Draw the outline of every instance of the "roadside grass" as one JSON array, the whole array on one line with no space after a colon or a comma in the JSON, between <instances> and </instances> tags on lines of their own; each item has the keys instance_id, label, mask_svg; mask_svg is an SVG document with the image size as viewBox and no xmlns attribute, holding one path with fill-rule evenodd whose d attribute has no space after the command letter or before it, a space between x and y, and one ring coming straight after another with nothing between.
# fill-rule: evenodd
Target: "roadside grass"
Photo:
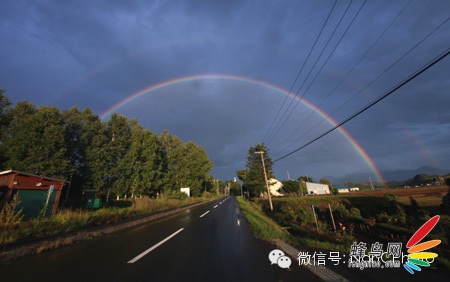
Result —
<instances>
[{"instance_id":1,"label":"roadside grass","mask_svg":"<svg viewBox=\"0 0 450 282\"><path fill-rule=\"evenodd\" d=\"M96 210L86 210L82 209L72 210L67 209L61 210L56 214L47 218L36 218L11 222L0 222L0 245L12 243L22 240L35 238L39 238L78 231L91 227L112 223L155 212L167 210L209 200L204 198L198 198L174 199L170 198L152 199L144 197L131 200L131 206L127 207L107 207Z\"/></svg>"},{"instance_id":2,"label":"roadside grass","mask_svg":"<svg viewBox=\"0 0 450 282\"><path fill-rule=\"evenodd\" d=\"M241 209L248 222L255 237L267 241L275 239L279 239L309 247L335 251L349 251L349 245L345 244L339 244L324 240L322 235L320 236L312 231L302 228L297 227L296 231L301 230L302 236L295 235L290 233L285 229L279 225L276 221L264 214L263 209L259 204L248 200L244 200L242 197L238 196L237 199Z\"/></svg>"},{"instance_id":3,"label":"roadside grass","mask_svg":"<svg viewBox=\"0 0 450 282\"><path fill-rule=\"evenodd\" d=\"M245 200L240 196L236 196L237 200L240 206L242 212L246 218L255 237L264 240L280 239L285 240L290 238L289 233L278 225L275 221L264 215L262 211L255 205L254 205L249 201Z\"/></svg>"}]
</instances>

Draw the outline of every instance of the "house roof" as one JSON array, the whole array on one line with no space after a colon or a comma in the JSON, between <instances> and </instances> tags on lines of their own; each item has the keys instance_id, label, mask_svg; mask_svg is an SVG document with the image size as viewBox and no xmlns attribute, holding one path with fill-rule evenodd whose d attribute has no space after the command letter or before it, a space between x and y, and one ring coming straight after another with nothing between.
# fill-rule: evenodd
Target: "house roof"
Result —
<instances>
[{"instance_id":1,"label":"house roof","mask_svg":"<svg viewBox=\"0 0 450 282\"><path fill-rule=\"evenodd\" d=\"M45 180L50 181L68 182L67 183L70 181L61 180L48 177L42 176L43 175L38 175L22 172L14 170L6 170L8 171L4 171L0 172L0 176L4 175L13 174L27 176L34 177Z\"/></svg>"}]
</instances>

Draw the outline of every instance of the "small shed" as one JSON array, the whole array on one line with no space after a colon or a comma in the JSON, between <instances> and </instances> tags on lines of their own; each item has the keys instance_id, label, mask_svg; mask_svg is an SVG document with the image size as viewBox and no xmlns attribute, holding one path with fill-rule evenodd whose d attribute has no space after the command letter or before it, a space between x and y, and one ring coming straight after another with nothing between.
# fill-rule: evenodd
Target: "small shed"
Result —
<instances>
[{"instance_id":1,"label":"small shed","mask_svg":"<svg viewBox=\"0 0 450 282\"><path fill-rule=\"evenodd\" d=\"M0 172L0 210L13 199L14 195L18 194L21 201L19 208L23 208L23 215L27 218L38 216L46 203L48 204L46 215L52 215L56 213L63 187L66 181L51 178L12 170Z\"/></svg>"}]
</instances>

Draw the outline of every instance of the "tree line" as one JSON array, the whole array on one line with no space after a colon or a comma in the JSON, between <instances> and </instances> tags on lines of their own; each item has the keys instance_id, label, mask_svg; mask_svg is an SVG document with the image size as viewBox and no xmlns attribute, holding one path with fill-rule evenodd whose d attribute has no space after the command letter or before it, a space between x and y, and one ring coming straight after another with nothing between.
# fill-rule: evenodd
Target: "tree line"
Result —
<instances>
[{"instance_id":1,"label":"tree line","mask_svg":"<svg viewBox=\"0 0 450 282\"><path fill-rule=\"evenodd\" d=\"M22 101L12 105L4 90L0 90L0 167L1 171L11 169L54 178L70 181L72 194L81 195L81 189L94 189L99 192L110 192L118 197L152 196L169 191L178 191L182 187L190 187L192 196L198 196L204 191L212 191L216 187L213 177L209 174L213 166L204 148L193 142L184 142L179 138L165 130L159 135L140 125L137 119L130 119L114 112L108 121L103 121L89 108L82 110L76 107L65 110L50 106L37 107L29 101Z\"/></svg>"}]
</instances>

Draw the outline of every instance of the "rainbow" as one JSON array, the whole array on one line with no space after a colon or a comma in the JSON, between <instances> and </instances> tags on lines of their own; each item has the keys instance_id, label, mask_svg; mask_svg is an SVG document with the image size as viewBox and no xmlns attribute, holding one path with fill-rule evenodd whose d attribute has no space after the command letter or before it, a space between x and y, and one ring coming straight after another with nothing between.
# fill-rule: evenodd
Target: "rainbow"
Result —
<instances>
[{"instance_id":1,"label":"rainbow","mask_svg":"<svg viewBox=\"0 0 450 282\"><path fill-rule=\"evenodd\" d=\"M205 74L203 75L198 75L181 77L161 82L139 91L129 96L111 107L101 114L99 118L104 119L109 116L118 109L124 105L144 95L156 90L172 85L197 80L212 79L216 79L238 81L259 85L293 97L309 108L316 111L319 115L328 121L332 126L336 126L338 123L324 112L311 103L303 99L298 98L296 95L280 87L261 81L251 78L239 76L223 74ZM350 143L375 175L380 183L386 183L378 169L366 151L359 144L343 127L339 127L338 130Z\"/></svg>"}]
</instances>

